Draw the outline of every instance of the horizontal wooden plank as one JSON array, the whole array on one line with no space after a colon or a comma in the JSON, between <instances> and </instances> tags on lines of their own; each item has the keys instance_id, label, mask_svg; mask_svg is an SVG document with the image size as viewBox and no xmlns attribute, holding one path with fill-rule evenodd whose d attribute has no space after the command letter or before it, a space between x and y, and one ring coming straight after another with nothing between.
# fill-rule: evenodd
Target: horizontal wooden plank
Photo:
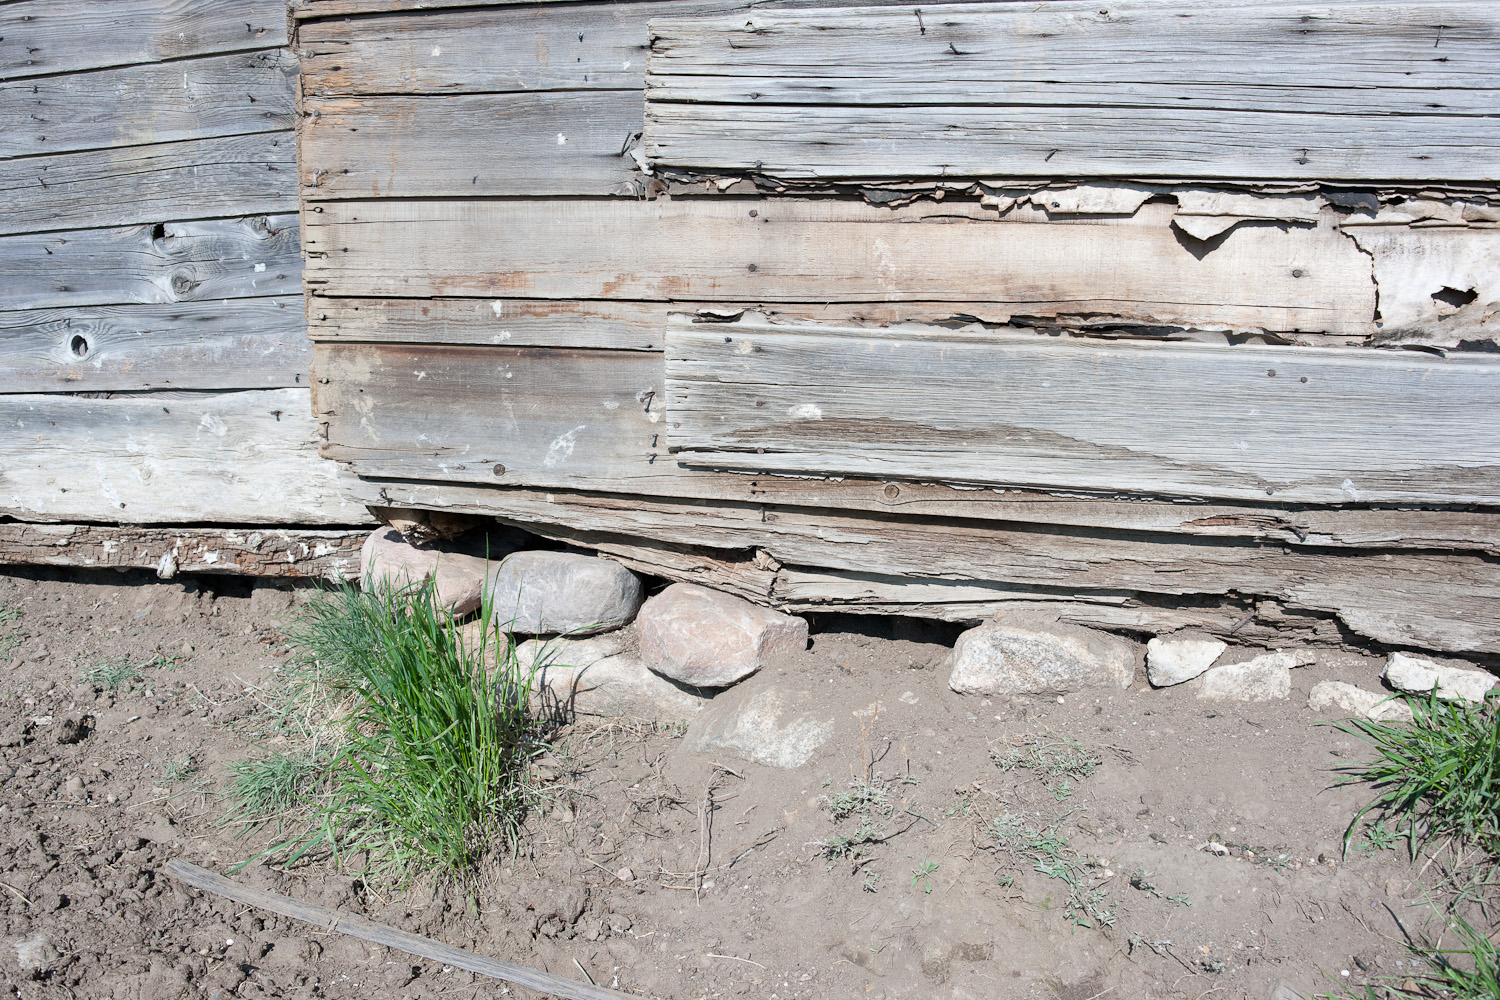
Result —
<instances>
[{"instance_id":1,"label":"horizontal wooden plank","mask_svg":"<svg viewBox=\"0 0 1500 1000\"><path fill-rule=\"evenodd\" d=\"M1500 17L1491 4L1458 0L1419 0L1409 3L1283 3L1205 8L1140 0L1108 9L1080 2L795 13L759 12L731 17L652 21L645 154L654 162L679 167L763 173L782 177L1049 176L1494 180L1500 173L1500 120L1491 115L1500 86L1494 60Z\"/></svg>"},{"instance_id":2,"label":"horizontal wooden plank","mask_svg":"<svg viewBox=\"0 0 1500 1000\"><path fill-rule=\"evenodd\" d=\"M46 0L42 2L13 3L0 7L0 79L67 73L251 49L284 46L287 40L284 0L238 0L231 4L216 0Z\"/></svg>"},{"instance_id":3,"label":"horizontal wooden plank","mask_svg":"<svg viewBox=\"0 0 1500 1000\"><path fill-rule=\"evenodd\" d=\"M1375 309L1369 259L1334 229L1239 227L1208 252L1195 252L1149 212L1117 224L974 221L931 205L896 211L843 200L720 198L646 202L582 200L328 202L309 217L305 240L308 286L326 295L375 297L504 296L547 298L780 302L870 302L937 301L982 304L991 322L1023 317L1078 317L1244 329L1369 332Z\"/></svg>"},{"instance_id":4,"label":"horizontal wooden plank","mask_svg":"<svg viewBox=\"0 0 1500 1000\"><path fill-rule=\"evenodd\" d=\"M11 310L138 303L163 303L299 293L301 266L296 215L274 215L241 219L165 223L161 225L68 231L0 237L0 306Z\"/></svg>"},{"instance_id":5,"label":"horizontal wooden plank","mask_svg":"<svg viewBox=\"0 0 1500 1000\"><path fill-rule=\"evenodd\" d=\"M286 131L0 160L0 234L119 226L186 218L221 217L293 212L297 209L295 140L292 132Z\"/></svg>"},{"instance_id":6,"label":"horizontal wooden plank","mask_svg":"<svg viewBox=\"0 0 1500 1000\"><path fill-rule=\"evenodd\" d=\"M743 324L710 326L681 323L669 328L666 360L668 443L681 463L780 472L847 473L913 479L1231 499L1276 497L1286 502L1340 503L1500 504L1500 449L1487 429L1500 419L1500 363L1481 355L1438 357L1421 353L1350 349L1067 341L1015 336L986 343L935 331L895 334Z\"/></svg>"},{"instance_id":7,"label":"horizontal wooden plank","mask_svg":"<svg viewBox=\"0 0 1500 1000\"><path fill-rule=\"evenodd\" d=\"M155 305L131 305L0 312L0 393L128 391L154 389L222 389L307 387L310 346L306 338L301 299L292 296Z\"/></svg>"},{"instance_id":8,"label":"horizontal wooden plank","mask_svg":"<svg viewBox=\"0 0 1500 1000\"><path fill-rule=\"evenodd\" d=\"M353 579L359 575L360 551L369 529L341 530L122 526L118 525L0 523L0 565L48 565L89 569L120 568L150 569L166 579L179 574L229 574L259 577Z\"/></svg>"},{"instance_id":9,"label":"horizontal wooden plank","mask_svg":"<svg viewBox=\"0 0 1500 1000\"><path fill-rule=\"evenodd\" d=\"M1500 228L1415 228L1404 225L1350 227L1347 231L1360 248L1372 256L1379 293L1380 325L1379 340L1397 342L1416 341L1455 348L1467 340L1493 343L1500 334L1495 321L1500 314Z\"/></svg>"},{"instance_id":10,"label":"horizontal wooden plank","mask_svg":"<svg viewBox=\"0 0 1500 1000\"><path fill-rule=\"evenodd\" d=\"M642 192L635 162L625 151L642 128L642 101L639 91L590 91L565 93L318 99L303 104L308 118L301 131L302 183L307 198L477 196L506 195L636 195Z\"/></svg>"},{"instance_id":11,"label":"horizontal wooden plank","mask_svg":"<svg viewBox=\"0 0 1500 1000\"><path fill-rule=\"evenodd\" d=\"M188 523L321 525L368 523L364 507L340 498L340 470L318 457L307 389L279 389L247 392L157 395L135 394L106 399L53 395L0 395L0 513L25 521L82 521L139 524Z\"/></svg>"},{"instance_id":12,"label":"horizontal wooden plank","mask_svg":"<svg viewBox=\"0 0 1500 1000\"><path fill-rule=\"evenodd\" d=\"M626 494L360 480L351 485L352 495L366 502L487 514L539 533L585 545L630 543L633 538L744 556L757 551L784 567L863 574L918 583L973 582L1001 585L1018 600L1086 601L1097 604L1217 605L1225 600L1276 603L1296 615L1333 615L1354 633L1386 643L1465 653L1500 651L1500 568L1493 560L1449 553L1331 552L1327 550L1085 529L1047 530L1035 527L931 518L878 517L856 512L715 501L676 501Z\"/></svg>"},{"instance_id":13,"label":"horizontal wooden plank","mask_svg":"<svg viewBox=\"0 0 1500 1000\"><path fill-rule=\"evenodd\" d=\"M308 300L308 334L313 340L552 347L571 347L661 351L670 307L667 303L552 301L507 298L490 300L467 298L417 299L351 299L320 296Z\"/></svg>"},{"instance_id":14,"label":"horizontal wooden plank","mask_svg":"<svg viewBox=\"0 0 1500 1000\"><path fill-rule=\"evenodd\" d=\"M0 158L179 141L291 129L293 121L293 84L297 63L284 48L258 51L0 83Z\"/></svg>"}]
</instances>

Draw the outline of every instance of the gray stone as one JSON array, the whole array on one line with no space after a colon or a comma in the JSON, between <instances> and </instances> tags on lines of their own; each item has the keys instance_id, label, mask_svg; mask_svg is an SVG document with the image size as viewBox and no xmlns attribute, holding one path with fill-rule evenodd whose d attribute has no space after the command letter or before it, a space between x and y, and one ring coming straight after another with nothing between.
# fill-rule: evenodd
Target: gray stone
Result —
<instances>
[{"instance_id":1,"label":"gray stone","mask_svg":"<svg viewBox=\"0 0 1500 1000\"><path fill-rule=\"evenodd\" d=\"M363 545L361 556L361 578L369 583L403 587L434 578L438 602L457 615L465 615L478 608L489 568L484 559L461 553L446 551L430 545L415 545L406 541L395 528L383 527L372 532Z\"/></svg>"},{"instance_id":2,"label":"gray stone","mask_svg":"<svg viewBox=\"0 0 1500 1000\"><path fill-rule=\"evenodd\" d=\"M647 601L640 612L639 630L642 659L650 669L687 686L703 688L724 688L754 673L772 656L806 650L809 629L804 619L763 608L737 597L692 584L675 583Z\"/></svg>"},{"instance_id":3,"label":"gray stone","mask_svg":"<svg viewBox=\"0 0 1500 1000\"><path fill-rule=\"evenodd\" d=\"M1146 658L1148 679L1152 685L1159 687L1173 686L1195 678L1208 670L1228 646L1223 641L1206 636L1174 635L1151 638L1147 644Z\"/></svg>"},{"instance_id":4,"label":"gray stone","mask_svg":"<svg viewBox=\"0 0 1500 1000\"><path fill-rule=\"evenodd\" d=\"M558 551L527 551L510 554L501 562L492 584L496 617L522 635L585 635L617 629L633 621L645 596L640 580L623 565L596 556Z\"/></svg>"},{"instance_id":5,"label":"gray stone","mask_svg":"<svg viewBox=\"0 0 1500 1000\"><path fill-rule=\"evenodd\" d=\"M758 692L738 704L713 710L692 725L689 735L690 744L696 752L706 754L726 752L752 762L781 769L802 767L833 734L833 722L798 710L796 706L806 704L811 698L810 692L786 693L772 688Z\"/></svg>"},{"instance_id":6,"label":"gray stone","mask_svg":"<svg viewBox=\"0 0 1500 1000\"><path fill-rule=\"evenodd\" d=\"M686 721L695 718L709 700L707 696L681 687L647 669L634 648L633 627L584 639L527 640L517 646L517 656L522 669L537 669L535 693L543 709L569 717L579 715L609 718L632 718L658 722Z\"/></svg>"},{"instance_id":7,"label":"gray stone","mask_svg":"<svg viewBox=\"0 0 1500 1000\"><path fill-rule=\"evenodd\" d=\"M1203 700L1252 702L1286 699L1290 693L1291 669L1313 662L1315 657L1308 653L1293 651L1274 651L1259 655L1247 661L1213 667L1202 675L1196 696Z\"/></svg>"},{"instance_id":8,"label":"gray stone","mask_svg":"<svg viewBox=\"0 0 1500 1000\"><path fill-rule=\"evenodd\" d=\"M1399 700L1389 700L1386 694L1369 691L1341 681L1323 681L1314 685L1309 694L1308 706L1311 710L1326 714L1342 713L1349 717L1361 717L1377 721L1409 721L1413 718L1410 708Z\"/></svg>"},{"instance_id":9,"label":"gray stone","mask_svg":"<svg viewBox=\"0 0 1500 1000\"><path fill-rule=\"evenodd\" d=\"M44 931L39 931L30 938L14 942L14 946L17 958L17 962L24 974L33 975L51 970L56 961L58 954L57 949L52 946L48 934Z\"/></svg>"},{"instance_id":10,"label":"gray stone","mask_svg":"<svg viewBox=\"0 0 1500 1000\"><path fill-rule=\"evenodd\" d=\"M1393 687L1403 692L1425 694L1436 688L1437 697L1446 700L1462 700L1473 703L1483 702L1486 693L1500 683L1495 676L1486 671L1454 667L1404 653L1397 652L1389 656L1383 677Z\"/></svg>"},{"instance_id":11,"label":"gray stone","mask_svg":"<svg viewBox=\"0 0 1500 1000\"><path fill-rule=\"evenodd\" d=\"M1032 615L1009 615L962 633L955 646L949 685L957 693L986 695L1037 694L1063 695L1090 686L1128 687L1132 683L1139 655L1138 645L1107 633Z\"/></svg>"}]
</instances>

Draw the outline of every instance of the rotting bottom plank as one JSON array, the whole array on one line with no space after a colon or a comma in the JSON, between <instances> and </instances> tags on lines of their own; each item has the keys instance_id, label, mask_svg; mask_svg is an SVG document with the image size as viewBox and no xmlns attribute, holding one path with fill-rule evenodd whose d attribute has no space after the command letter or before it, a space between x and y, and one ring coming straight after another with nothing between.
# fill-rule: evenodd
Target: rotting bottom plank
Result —
<instances>
[{"instance_id":1,"label":"rotting bottom plank","mask_svg":"<svg viewBox=\"0 0 1500 1000\"><path fill-rule=\"evenodd\" d=\"M148 569L165 579L184 572L294 578L350 579L358 575L360 548L369 530L257 528L150 527L62 524L0 523L0 565L40 565L88 568Z\"/></svg>"}]
</instances>

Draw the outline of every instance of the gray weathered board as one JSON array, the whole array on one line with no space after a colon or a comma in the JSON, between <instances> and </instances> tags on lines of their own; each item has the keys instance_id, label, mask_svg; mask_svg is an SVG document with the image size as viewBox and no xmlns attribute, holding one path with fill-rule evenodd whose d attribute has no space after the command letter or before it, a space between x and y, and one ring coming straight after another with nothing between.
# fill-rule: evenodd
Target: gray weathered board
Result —
<instances>
[{"instance_id":1,"label":"gray weathered board","mask_svg":"<svg viewBox=\"0 0 1500 1000\"><path fill-rule=\"evenodd\" d=\"M788 178L891 177L1183 177L1350 180L1494 180L1500 177L1500 73L1495 60L1500 12L1487 2L1197 4L1140 0L1104 7L1081 2L940 6L898 10L764 12L728 17L653 21L644 148L650 161L677 167L759 173Z\"/></svg>"},{"instance_id":2,"label":"gray weathered board","mask_svg":"<svg viewBox=\"0 0 1500 1000\"><path fill-rule=\"evenodd\" d=\"M308 416L308 391L303 388L222 393L132 394L102 400L50 394L0 395L0 514L28 521L76 521L145 524L191 523L316 525L366 523L369 519L362 506L340 498L338 466L319 459L314 425Z\"/></svg>"},{"instance_id":3,"label":"gray weathered board","mask_svg":"<svg viewBox=\"0 0 1500 1000\"><path fill-rule=\"evenodd\" d=\"M1347 349L1107 342L905 328L897 332L743 324L679 324L666 336L667 442L678 459L686 464L790 473L844 474L1043 488L1114 490L1138 494L1315 503L1500 504L1500 441L1491 431L1500 421L1500 363L1488 357Z\"/></svg>"},{"instance_id":4,"label":"gray weathered board","mask_svg":"<svg viewBox=\"0 0 1500 1000\"><path fill-rule=\"evenodd\" d=\"M360 551L368 530L259 528L161 527L88 524L46 524L4 523L0 525L0 565L45 565L92 569L147 569L166 579L181 573L232 574L259 577L315 578L333 580L352 579L359 575Z\"/></svg>"}]
</instances>

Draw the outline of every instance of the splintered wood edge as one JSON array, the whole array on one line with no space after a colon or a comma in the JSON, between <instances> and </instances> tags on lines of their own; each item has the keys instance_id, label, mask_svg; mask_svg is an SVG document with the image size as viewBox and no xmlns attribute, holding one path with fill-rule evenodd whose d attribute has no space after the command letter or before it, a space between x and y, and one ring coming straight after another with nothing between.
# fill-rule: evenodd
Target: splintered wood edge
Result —
<instances>
[{"instance_id":1,"label":"splintered wood edge","mask_svg":"<svg viewBox=\"0 0 1500 1000\"><path fill-rule=\"evenodd\" d=\"M639 1000L631 995L566 979L532 968L489 958L424 937L408 933L364 918L268 891L240 884L180 859L174 859L164 866L163 871L181 882L207 892L284 916L478 974L524 986L571 1000Z\"/></svg>"}]
</instances>

